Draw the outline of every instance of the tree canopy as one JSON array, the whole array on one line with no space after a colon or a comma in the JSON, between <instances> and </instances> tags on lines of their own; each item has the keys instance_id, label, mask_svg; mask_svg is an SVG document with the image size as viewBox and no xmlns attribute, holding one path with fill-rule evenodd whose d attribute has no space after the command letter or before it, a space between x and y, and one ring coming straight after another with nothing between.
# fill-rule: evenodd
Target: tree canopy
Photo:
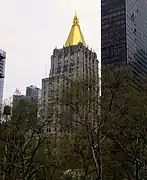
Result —
<instances>
[{"instance_id":1,"label":"tree canopy","mask_svg":"<svg viewBox=\"0 0 147 180\"><path fill-rule=\"evenodd\" d=\"M141 180L146 179L147 175L146 170L147 159L146 155L147 149L147 93L146 88L138 88L136 84L127 76L126 72L122 67L114 70L104 71L102 75L101 97L99 93L99 83L93 80L86 80L70 81L70 86L62 88L58 102L61 108L58 114L58 122L62 128L62 136L55 136L45 131L51 121L47 122L43 121L41 116L37 116L38 109L36 102L21 100L12 110L12 115L8 121L0 123L0 179L29 180L105 180Z\"/></svg>"}]
</instances>

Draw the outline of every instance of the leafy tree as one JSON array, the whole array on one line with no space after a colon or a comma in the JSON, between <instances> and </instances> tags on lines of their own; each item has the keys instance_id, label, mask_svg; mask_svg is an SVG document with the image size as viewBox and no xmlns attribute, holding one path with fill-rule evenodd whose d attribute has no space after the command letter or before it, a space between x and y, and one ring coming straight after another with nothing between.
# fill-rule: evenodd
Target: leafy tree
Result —
<instances>
[{"instance_id":1,"label":"leafy tree","mask_svg":"<svg viewBox=\"0 0 147 180\"><path fill-rule=\"evenodd\" d=\"M0 132L1 133L0 137L0 141L2 145L0 149L2 153L1 153L0 157L1 161L0 166L1 164L1 175L3 179L23 179L23 180L27 179L32 179L37 176L37 173L42 169L46 167L47 165L43 163L43 161L37 159L37 155L39 151L40 153L42 148L46 142L47 137L43 132L43 130L47 124L44 122L39 123L39 119L37 119L37 106L36 102L31 101L27 100L23 100L13 106L12 114L11 118L7 121L2 123L1 125Z\"/></svg>"},{"instance_id":2,"label":"leafy tree","mask_svg":"<svg viewBox=\"0 0 147 180\"><path fill-rule=\"evenodd\" d=\"M91 172L91 175L96 179L144 179L146 176L146 124L146 115L147 109L146 102L146 88L144 87L139 88L132 80L133 79L128 69L120 68L116 69L111 69L102 73L102 94L101 98L98 93L100 91L95 82L86 80L80 81L70 81L70 86L65 88L61 99L61 103L64 107L61 113L60 124L62 124L63 132L70 134L72 134L75 143L77 138L82 140L77 144L76 151L72 145L71 153L76 154L75 158L79 160L85 158L82 165L78 160L78 165L77 167L85 170L87 168L87 173ZM78 146L82 151L78 151ZM87 166L87 161L91 165ZM82 156L78 156L79 153Z\"/></svg>"},{"instance_id":3,"label":"leafy tree","mask_svg":"<svg viewBox=\"0 0 147 180\"><path fill-rule=\"evenodd\" d=\"M57 106L58 114L57 121L60 125L60 136L54 136L46 131L51 122L44 120L41 115L37 117L38 107L35 102L27 100L22 100L12 108L12 116L6 121L0 123L0 179L31 180L69 180L90 180L144 180L147 176L146 172L147 162L146 154L147 150L147 94L146 87L142 88L138 88L134 83L131 78L128 78L128 70L121 68L117 69L110 69L102 72L102 95L99 94L99 80L93 78L81 80L72 81L67 78L64 80L68 81L68 86L61 88L60 95Z\"/></svg>"},{"instance_id":4,"label":"leafy tree","mask_svg":"<svg viewBox=\"0 0 147 180\"><path fill-rule=\"evenodd\" d=\"M112 122L111 126L111 130L108 134L108 142L107 146L109 147L107 151L108 156L104 157L104 162L106 158L106 162L104 164L105 169L106 173L105 179L137 179L135 180L142 179L146 179L146 156L145 158L146 150L146 116L147 109L146 96L146 88L144 87L139 88L137 84L132 81L132 77L126 69L119 68L112 71L108 71L103 74L102 95L102 118L107 119Z\"/></svg>"}]
</instances>

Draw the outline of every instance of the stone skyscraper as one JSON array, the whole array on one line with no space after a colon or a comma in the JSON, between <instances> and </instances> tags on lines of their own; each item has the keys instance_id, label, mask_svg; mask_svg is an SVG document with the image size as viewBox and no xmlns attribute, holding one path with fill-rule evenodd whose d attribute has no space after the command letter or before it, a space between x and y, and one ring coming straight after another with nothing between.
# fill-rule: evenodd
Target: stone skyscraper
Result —
<instances>
[{"instance_id":1,"label":"stone skyscraper","mask_svg":"<svg viewBox=\"0 0 147 180\"><path fill-rule=\"evenodd\" d=\"M3 97L3 92L4 84L5 70L5 65L6 53L2 50L0 48L0 112L1 110L2 103Z\"/></svg>"},{"instance_id":2,"label":"stone skyscraper","mask_svg":"<svg viewBox=\"0 0 147 180\"><path fill-rule=\"evenodd\" d=\"M147 0L101 0L101 37L102 65L114 65L121 64L127 66L132 71L136 81L139 82L145 78L146 80L147 72Z\"/></svg>"},{"instance_id":3,"label":"stone skyscraper","mask_svg":"<svg viewBox=\"0 0 147 180\"><path fill-rule=\"evenodd\" d=\"M54 113L56 109L55 98L57 99L60 94L59 93L59 86L68 83L62 78L63 76L67 78L68 79L75 80L79 77L83 79L85 77L89 77L93 74L98 80L98 62L96 53L92 52L92 50L89 50L87 46L80 28L79 21L77 15L75 15L72 27L64 47L60 49L54 49L53 54L51 57L51 67L49 77L42 80L42 103L43 111L48 119L52 118ZM57 125L56 122L52 122L51 126L48 128L48 132L56 132L61 127Z\"/></svg>"}]
</instances>

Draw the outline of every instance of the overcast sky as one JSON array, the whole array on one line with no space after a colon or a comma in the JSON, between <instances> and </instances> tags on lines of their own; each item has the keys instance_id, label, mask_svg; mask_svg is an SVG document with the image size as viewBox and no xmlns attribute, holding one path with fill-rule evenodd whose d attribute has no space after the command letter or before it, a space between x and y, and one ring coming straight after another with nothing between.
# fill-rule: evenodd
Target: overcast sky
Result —
<instances>
[{"instance_id":1,"label":"overcast sky","mask_svg":"<svg viewBox=\"0 0 147 180\"><path fill-rule=\"evenodd\" d=\"M41 88L41 79L48 76L49 72L50 64L50 57L55 47L61 48L65 42L72 24L72 22L75 11L77 11L81 27L86 43L95 50L100 58L100 0L0 0L0 48L6 51L7 55L6 64L5 80L4 95L4 99L12 96L16 88L20 89L23 95L25 92L26 86L31 85L35 85Z\"/></svg>"}]
</instances>

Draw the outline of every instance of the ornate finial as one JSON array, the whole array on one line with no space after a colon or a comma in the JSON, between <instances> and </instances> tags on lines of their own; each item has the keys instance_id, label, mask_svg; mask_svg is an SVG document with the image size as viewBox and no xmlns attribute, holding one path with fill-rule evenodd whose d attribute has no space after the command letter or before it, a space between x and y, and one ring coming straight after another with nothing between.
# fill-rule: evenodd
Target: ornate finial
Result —
<instances>
[{"instance_id":1,"label":"ornate finial","mask_svg":"<svg viewBox=\"0 0 147 180\"><path fill-rule=\"evenodd\" d=\"M78 25L79 23L79 21L77 15L77 11L75 11L75 14L73 22L74 25Z\"/></svg>"},{"instance_id":2,"label":"ornate finial","mask_svg":"<svg viewBox=\"0 0 147 180\"><path fill-rule=\"evenodd\" d=\"M77 11L75 11L75 16L77 16Z\"/></svg>"}]
</instances>

